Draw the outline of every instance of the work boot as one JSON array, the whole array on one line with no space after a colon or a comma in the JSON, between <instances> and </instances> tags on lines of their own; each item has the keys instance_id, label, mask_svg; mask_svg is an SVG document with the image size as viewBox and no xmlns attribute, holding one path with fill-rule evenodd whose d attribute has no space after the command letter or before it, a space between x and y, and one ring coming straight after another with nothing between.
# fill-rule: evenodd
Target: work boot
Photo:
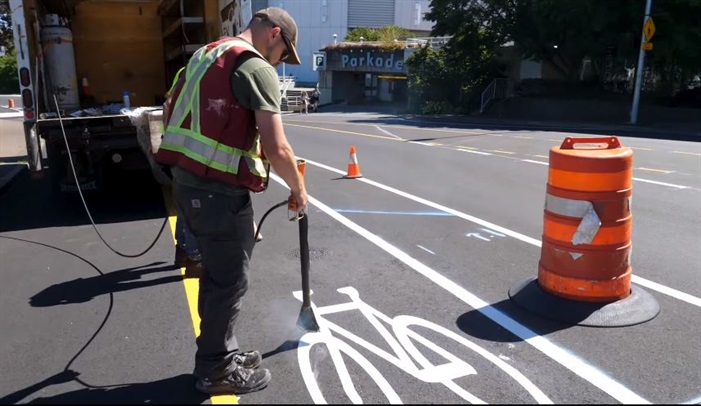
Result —
<instances>
[{"instance_id":1,"label":"work boot","mask_svg":"<svg viewBox=\"0 0 701 406\"><path fill-rule=\"evenodd\" d=\"M247 352L235 354L233 358L236 364L245 368L252 369L258 368L262 361L262 357L259 351L251 351Z\"/></svg>"},{"instance_id":2,"label":"work boot","mask_svg":"<svg viewBox=\"0 0 701 406\"><path fill-rule=\"evenodd\" d=\"M248 369L237 365L233 372L228 376L220 380L213 381L206 378L197 380L195 386L198 391L211 395L217 395L232 394L239 395L254 392L265 388L271 380L271 373L266 369L257 369L259 370Z\"/></svg>"}]
</instances>

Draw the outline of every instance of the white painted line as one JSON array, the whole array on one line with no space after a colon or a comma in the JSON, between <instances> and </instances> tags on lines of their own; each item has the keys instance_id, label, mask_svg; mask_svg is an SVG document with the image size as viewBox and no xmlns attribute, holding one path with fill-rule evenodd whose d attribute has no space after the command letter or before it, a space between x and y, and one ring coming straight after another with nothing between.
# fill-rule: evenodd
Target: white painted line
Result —
<instances>
[{"instance_id":1,"label":"white painted line","mask_svg":"<svg viewBox=\"0 0 701 406\"><path fill-rule=\"evenodd\" d=\"M526 162L538 164L545 165L549 165L549 163L547 162L536 161L534 160L524 159L521 161Z\"/></svg>"},{"instance_id":2,"label":"white painted line","mask_svg":"<svg viewBox=\"0 0 701 406\"><path fill-rule=\"evenodd\" d=\"M403 141L404 139L400 137L395 135L390 132L383 129L378 126L375 126L377 129L385 134L396 138Z\"/></svg>"},{"instance_id":3,"label":"white painted line","mask_svg":"<svg viewBox=\"0 0 701 406\"><path fill-rule=\"evenodd\" d=\"M458 148L459 151L476 154L482 155L486 155L488 156L493 155L490 153L483 152L479 151L476 151L465 149Z\"/></svg>"},{"instance_id":4,"label":"white painted line","mask_svg":"<svg viewBox=\"0 0 701 406\"><path fill-rule=\"evenodd\" d=\"M668 295L677 299L682 300L688 303L701 307L701 299L694 296L674 289L649 280L644 279L636 275L632 275L632 281L640 285L648 288Z\"/></svg>"},{"instance_id":5,"label":"white painted line","mask_svg":"<svg viewBox=\"0 0 701 406\"><path fill-rule=\"evenodd\" d=\"M686 186L679 185L668 183L655 181L633 177L632 179L636 181L647 183L655 184L658 185L671 187L679 189L687 189L690 187Z\"/></svg>"},{"instance_id":6,"label":"white painted line","mask_svg":"<svg viewBox=\"0 0 701 406\"><path fill-rule=\"evenodd\" d=\"M491 241L491 240L485 237L483 237L478 233L468 233L467 232L466 237L475 237L484 241Z\"/></svg>"},{"instance_id":7,"label":"white painted line","mask_svg":"<svg viewBox=\"0 0 701 406\"><path fill-rule=\"evenodd\" d=\"M539 335L533 331L450 280L364 228L360 226L313 197L309 196L309 202L339 222L412 268L490 319L574 373L622 403L649 404L650 402L635 393L601 371L570 352L557 346L546 338ZM287 189L285 182L278 176L271 172L270 177ZM321 167L330 168L334 173L340 171L312 161L307 160L308 163ZM487 227L495 229L504 229L501 227L493 225Z\"/></svg>"},{"instance_id":8,"label":"white painted line","mask_svg":"<svg viewBox=\"0 0 701 406\"><path fill-rule=\"evenodd\" d=\"M535 137L526 136L522 136L517 135L513 136L513 138L528 139L532 139Z\"/></svg>"},{"instance_id":9,"label":"white painted line","mask_svg":"<svg viewBox=\"0 0 701 406\"><path fill-rule=\"evenodd\" d=\"M640 167L634 169L640 170L654 172L665 174L673 173L674 171L658 169L650 168Z\"/></svg>"},{"instance_id":10,"label":"white painted line","mask_svg":"<svg viewBox=\"0 0 701 406\"><path fill-rule=\"evenodd\" d=\"M507 154L515 154L515 152L500 150L492 150L490 151L500 153Z\"/></svg>"},{"instance_id":11,"label":"white painted line","mask_svg":"<svg viewBox=\"0 0 701 406\"><path fill-rule=\"evenodd\" d=\"M631 146L627 147L634 150L641 150L650 151L654 150L652 148L636 147L629 147Z\"/></svg>"},{"instance_id":12,"label":"white painted line","mask_svg":"<svg viewBox=\"0 0 701 406\"><path fill-rule=\"evenodd\" d=\"M436 209L444 211L453 215L482 226L502 233L508 236L541 248L541 241L536 239L467 214L427 200L365 178L358 178L357 180L409 199ZM647 283L646 287L668 295L679 300L701 307L701 299L675 289L667 287L634 275L632 280L639 284ZM308 163L345 176L345 172L314 161L307 160ZM656 290L657 286L665 288L661 290Z\"/></svg>"},{"instance_id":13,"label":"white painted line","mask_svg":"<svg viewBox=\"0 0 701 406\"><path fill-rule=\"evenodd\" d=\"M409 143L422 145L427 146L434 146L433 143L422 142L414 141L408 141Z\"/></svg>"},{"instance_id":14,"label":"white painted line","mask_svg":"<svg viewBox=\"0 0 701 406\"><path fill-rule=\"evenodd\" d=\"M688 152L678 151L673 151L672 153L682 154L698 156L701 156L701 153Z\"/></svg>"},{"instance_id":15,"label":"white painted line","mask_svg":"<svg viewBox=\"0 0 701 406\"><path fill-rule=\"evenodd\" d=\"M431 254L435 255L436 254L432 251L420 245L418 245L416 246Z\"/></svg>"},{"instance_id":16,"label":"white painted line","mask_svg":"<svg viewBox=\"0 0 701 406\"><path fill-rule=\"evenodd\" d=\"M497 232L496 231L485 228L482 228L484 231L500 237L505 237L505 235Z\"/></svg>"}]
</instances>

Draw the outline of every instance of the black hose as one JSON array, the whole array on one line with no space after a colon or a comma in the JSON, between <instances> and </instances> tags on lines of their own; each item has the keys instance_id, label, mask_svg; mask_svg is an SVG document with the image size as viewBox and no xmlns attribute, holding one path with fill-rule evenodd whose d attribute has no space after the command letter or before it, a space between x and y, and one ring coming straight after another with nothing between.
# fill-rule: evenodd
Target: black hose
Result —
<instances>
[{"instance_id":1,"label":"black hose","mask_svg":"<svg viewBox=\"0 0 701 406\"><path fill-rule=\"evenodd\" d=\"M260 221L258 224L256 233L254 237L254 241L257 241L260 234L260 233L263 223L268 215L274 210L284 205L288 204L288 200L285 200L273 206L265 212Z\"/></svg>"},{"instance_id":2,"label":"black hose","mask_svg":"<svg viewBox=\"0 0 701 406\"><path fill-rule=\"evenodd\" d=\"M53 94L54 101L61 130L65 144L67 154L75 183L84 208L93 228L100 239L110 250L121 257L130 258L135 258L140 257L150 251L159 239L168 221L167 215L157 235L151 244L143 251L137 254L127 254L120 252L111 246L102 236L97 227L87 206L84 196L83 196L75 169L70 148L63 123L63 119L61 115L57 99L55 94Z\"/></svg>"}]
</instances>

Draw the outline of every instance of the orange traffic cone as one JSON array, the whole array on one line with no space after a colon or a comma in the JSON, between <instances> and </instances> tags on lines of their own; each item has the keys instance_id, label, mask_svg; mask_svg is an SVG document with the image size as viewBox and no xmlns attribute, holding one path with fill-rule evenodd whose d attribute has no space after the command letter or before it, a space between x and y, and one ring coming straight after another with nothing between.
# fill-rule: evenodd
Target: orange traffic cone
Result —
<instances>
[{"instance_id":1,"label":"orange traffic cone","mask_svg":"<svg viewBox=\"0 0 701 406\"><path fill-rule=\"evenodd\" d=\"M14 108L15 104L13 99L9 98L11 99L8 99L8 108Z\"/></svg>"},{"instance_id":2,"label":"orange traffic cone","mask_svg":"<svg viewBox=\"0 0 701 406\"><path fill-rule=\"evenodd\" d=\"M359 178L363 176L360 171L356 155L356 150L354 146L350 146L350 154L349 161L347 169L347 173L343 178Z\"/></svg>"}]
</instances>

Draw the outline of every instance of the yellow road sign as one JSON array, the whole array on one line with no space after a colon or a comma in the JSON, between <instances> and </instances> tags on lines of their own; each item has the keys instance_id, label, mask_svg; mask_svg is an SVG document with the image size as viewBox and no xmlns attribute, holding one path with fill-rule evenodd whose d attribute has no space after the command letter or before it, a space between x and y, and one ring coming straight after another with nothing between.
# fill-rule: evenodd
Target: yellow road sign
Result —
<instances>
[{"instance_id":1,"label":"yellow road sign","mask_svg":"<svg viewBox=\"0 0 701 406\"><path fill-rule=\"evenodd\" d=\"M645 23L643 29L643 33L646 39L646 41L650 41L654 34L656 29L652 17L649 17Z\"/></svg>"},{"instance_id":2,"label":"yellow road sign","mask_svg":"<svg viewBox=\"0 0 701 406\"><path fill-rule=\"evenodd\" d=\"M653 48L653 43L649 42L646 42L642 44L642 49L646 51L651 51Z\"/></svg>"}]
</instances>

